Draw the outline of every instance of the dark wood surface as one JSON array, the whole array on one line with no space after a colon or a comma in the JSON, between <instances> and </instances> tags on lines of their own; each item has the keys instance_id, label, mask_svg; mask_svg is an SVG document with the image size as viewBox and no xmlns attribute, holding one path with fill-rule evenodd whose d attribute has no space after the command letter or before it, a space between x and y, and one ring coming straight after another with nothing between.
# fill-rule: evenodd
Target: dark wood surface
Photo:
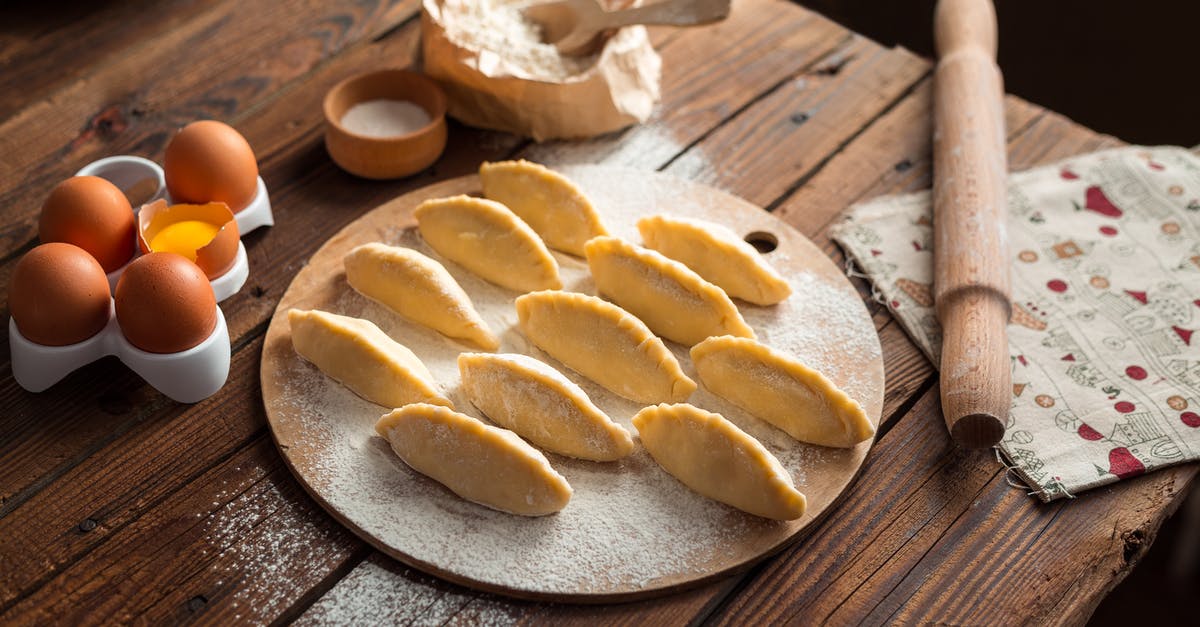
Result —
<instances>
[{"instance_id":1,"label":"dark wood surface","mask_svg":"<svg viewBox=\"0 0 1200 627\"><path fill-rule=\"evenodd\" d=\"M375 205L431 182L472 172L481 160L521 156L551 164L600 163L655 169L717 186L773 211L841 260L827 230L848 204L880 194L928 187L930 162L930 63L903 50L884 48L796 5L776 0L740 0L727 23L699 29L651 31L664 60L663 100L648 124L588 142L534 145L513 136L452 125L448 151L432 169L406 180L382 183L356 179L335 168L322 147L320 101L328 87L359 70L411 65L419 37L416 3L212 0L204 2L17 3L0 10L0 282L6 285L17 258L36 243L36 214L51 186L94 158L133 153L159 160L170 133L189 120L210 117L233 123L254 146L274 204L277 226L245 237L253 275L244 289L223 304L234 350L229 383L214 397L191 407L172 403L111 358L87 366L41 395L20 390L4 365L0 400L0 623L351 621L389 617L398 622L717 623L804 622L1081 623L1133 566L1196 477L1196 464L1168 469L1045 506L1010 486L992 455L954 450L941 420L934 370L860 282L883 342L888 385L878 442L841 507L800 543L742 575L662 599L599 608L515 602L457 587L404 568L368 547L321 510L289 474L267 432L257 374L266 322L291 278L327 237ZM1007 101L1009 164L1018 169L1120 143L1011 96Z\"/></svg>"}]
</instances>

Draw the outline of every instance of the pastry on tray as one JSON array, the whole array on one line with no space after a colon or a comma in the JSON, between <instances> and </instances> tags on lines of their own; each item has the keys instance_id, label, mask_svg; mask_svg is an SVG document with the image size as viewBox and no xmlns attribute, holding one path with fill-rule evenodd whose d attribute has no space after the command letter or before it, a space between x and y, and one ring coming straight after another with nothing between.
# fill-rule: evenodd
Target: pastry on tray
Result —
<instances>
[{"instance_id":1,"label":"pastry on tray","mask_svg":"<svg viewBox=\"0 0 1200 627\"><path fill-rule=\"evenodd\" d=\"M684 264L708 281L723 289L729 296L759 305L774 305L784 300L792 293L789 284L763 258L754 248L725 226L702 220L661 215L640 218L636 223L645 246Z\"/></svg>"},{"instance_id":2,"label":"pastry on tray","mask_svg":"<svg viewBox=\"0 0 1200 627\"><path fill-rule=\"evenodd\" d=\"M798 440L830 447L851 447L872 437L875 430L861 406L819 372L792 358L751 339L727 336L709 338L691 349L691 356L702 384L709 390L784 431Z\"/></svg>"},{"instance_id":3,"label":"pastry on tray","mask_svg":"<svg viewBox=\"0 0 1200 627\"><path fill-rule=\"evenodd\" d=\"M495 423L514 432L544 450L576 458L597 461L612 461L629 455L634 449L633 439L628 431L614 422L590 400L584 390L550 366L531 357L515 354L462 353L458 358L463 390L470 401Z\"/></svg>"},{"instance_id":4,"label":"pastry on tray","mask_svg":"<svg viewBox=\"0 0 1200 627\"><path fill-rule=\"evenodd\" d=\"M526 516L542 516L562 510L572 497L572 489L564 477L554 470L544 455L510 431L486 425L477 419L441 406L418 403L405 406L382 416L375 425L377 433L388 441L394 451L408 466L442 484L463 498L505 512Z\"/></svg>"},{"instance_id":5,"label":"pastry on tray","mask_svg":"<svg viewBox=\"0 0 1200 627\"><path fill-rule=\"evenodd\" d=\"M398 407L411 403L427 403L452 406L451 402L441 394L427 368L411 350L393 340L370 321L316 310L305 311L293 309L288 312L293 347L299 355L315 365L323 372L365 399L385 407Z\"/></svg>"},{"instance_id":6,"label":"pastry on tray","mask_svg":"<svg viewBox=\"0 0 1200 627\"><path fill-rule=\"evenodd\" d=\"M563 291L540 291L522 295L515 300L521 330L535 345L567 366L620 396L643 403L686 400L696 388L696 383L686 376L676 358L643 322L618 306L593 296Z\"/></svg>"},{"instance_id":7,"label":"pastry on tray","mask_svg":"<svg viewBox=\"0 0 1200 627\"><path fill-rule=\"evenodd\" d=\"M468 295L440 263L414 250L377 243L370 243L356 247L343 258L347 281L359 293L384 305L410 320L431 328L449 337L469 342L487 350L496 350L499 346L499 341L476 311Z\"/></svg>"},{"instance_id":8,"label":"pastry on tray","mask_svg":"<svg viewBox=\"0 0 1200 627\"><path fill-rule=\"evenodd\" d=\"M446 198L426 200L415 209L414 213L421 236L438 254L460 265L482 278L497 285L521 292L562 288L557 263L539 236L522 220L504 205L494 201L462 195Z\"/></svg>"},{"instance_id":9,"label":"pastry on tray","mask_svg":"<svg viewBox=\"0 0 1200 627\"><path fill-rule=\"evenodd\" d=\"M662 405L646 407L633 417L633 423L645 448L660 466L694 491L757 516L778 520L793 520L803 516L806 506L805 496L797 491L788 472L762 444L719 414L706 411L688 404Z\"/></svg>"},{"instance_id":10,"label":"pastry on tray","mask_svg":"<svg viewBox=\"0 0 1200 627\"><path fill-rule=\"evenodd\" d=\"M479 172L485 197L504 204L531 226L551 248L582 257L585 243L593 237L608 234L591 202L578 187L563 175L538 164L523 160L482 163Z\"/></svg>"},{"instance_id":11,"label":"pastry on tray","mask_svg":"<svg viewBox=\"0 0 1200 627\"><path fill-rule=\"evenodd\" d=\"M643 321L649 329L662 337L690 347L711 336L730 335L754 338L755 334L725 292L702 278L688 267L661 254L614 237L601 237L590 240L585 247L588 263L598 291Z\"/></svg>"}]
</instances>

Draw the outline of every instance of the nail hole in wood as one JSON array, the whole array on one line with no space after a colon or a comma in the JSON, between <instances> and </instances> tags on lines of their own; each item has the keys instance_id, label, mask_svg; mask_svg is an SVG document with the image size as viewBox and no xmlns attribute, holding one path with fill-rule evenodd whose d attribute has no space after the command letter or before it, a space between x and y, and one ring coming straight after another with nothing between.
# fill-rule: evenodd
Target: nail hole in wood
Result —
<instances>
[{"instance_id":1,"label":"nail hole in wood","mask_svg":"<svg viewBox=\"0 0 1200 627\"><path fill-rule=\"evenodd\" d=\"M904 172L912 168L912 163L910 159L905 159L895 164L894 169L898 172Z\"/></svg>"},{"instance_id":2,"label":"nail hole in wood","mask_svg":"<svg viewBox=\"0 0 1200 627\"><path fill-rule=\"evenodd\" d=\"M751 245L760 253L768 253L776 249L778 245L778 239L773 233L762 231L755 231L745 236L744 240Z\"/></svg>"},{"instance_id":3,"label":"nail hole in wood","mask_svg":"<svg viewBox=\"0 0 1200 627\"><path fill-rule=\"evenodd\" d=\"M196 612L205 607L208 601L207 598L202 595L197 595L189 600L187 603L187 609L191 612Z\"/></svg>"}]
</instances>

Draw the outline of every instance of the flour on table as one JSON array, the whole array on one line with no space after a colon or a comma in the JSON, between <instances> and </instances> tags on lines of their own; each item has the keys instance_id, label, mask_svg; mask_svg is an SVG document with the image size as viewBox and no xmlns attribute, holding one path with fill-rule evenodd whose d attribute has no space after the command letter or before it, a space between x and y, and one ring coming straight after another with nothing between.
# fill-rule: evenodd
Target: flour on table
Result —
<instances>
[{"instance_id":1,"label":"flour on table","mask_svg":"<svg viewBox=\"0 0 1200 627\"><path fill-rule=\"evenodd\" d=\"M279 409L302 420L300 432L287 446L290 456L304 455L312 472L302 474L312 489L353 525L413 559L459 577L495 586L550 595L629 591L712 572L712 564L725 564L732 545L755 556L775 547L790 536L788 524L754 517L696 494L662 470L640 446L633 455L616 462L598 463L545 454L572 486L575 494L563 512L534 519L505 514L462 500L441 485L409 469L374 432L373 423L389 409L366 402L293 354L285 363ZM882 382L873 380L867 365L879 361L880 347L861 302L848 287L807 272L784 274L794 289L791 297L775 307L758 307L737 301L738 307L763 342L819 370L865 406L879 403ZM468 293L481 316L502 341L498 352L526 354L549 364L580 386L600 409L633 434L631 418L643 406L609 392L538 350L519 331L513 292L485 282L433 252L414 230L395 228L384 231L384 243L410 247L440 261ZM300 304L368 319L419 356L458 410L491 423L463 396L457 362L458 353L476 350L407 320L351 290L340 273L333 274L337 296L326 302ZM686 193L675 194L635 177L616 186L599 169L564 170L592 198L612 234L637 242L636 217L658 213L689 215L721 223L722 209ZM806 472L838 458L843 452L804 444L701 388L688 402L721 414L764 444L779 460L801 492L805 492ZM565 289L596 294L585 261L555 252ZM666 342L689 376L696 377L687 347ZM774 262L789 252L783 237L780 246L767 260ZM861 368L834 367L848 358L865 365ZM820 512L827 504L810 500L810 512Z\"/></svg>"}]
</instances>

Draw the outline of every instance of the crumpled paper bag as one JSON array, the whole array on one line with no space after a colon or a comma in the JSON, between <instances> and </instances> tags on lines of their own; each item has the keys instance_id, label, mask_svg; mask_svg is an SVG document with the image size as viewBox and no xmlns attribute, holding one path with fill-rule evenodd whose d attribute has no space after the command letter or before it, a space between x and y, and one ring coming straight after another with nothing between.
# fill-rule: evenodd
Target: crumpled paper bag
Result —
<instances>
[{"instance_id":1,"label":"crumpled paper bag","mask_svg":"<svg viewBox=\"0 0 1200 627\"><path fill-rule=\"evenodd\" d=\"M423 0L422 23L422 52L425 73L439 82L448 96L448 114L467 125L529 136L536 140L585 138L617 130L647 120L660 96L661 58L654 50L644 27L634 26L620 29L605 44L595 64L579 74L556 81L537 80L516 75L491 53L465 49L450 40L443 25L447 15L442 9L445 0Z\"/></svg>"}]
</instances>

